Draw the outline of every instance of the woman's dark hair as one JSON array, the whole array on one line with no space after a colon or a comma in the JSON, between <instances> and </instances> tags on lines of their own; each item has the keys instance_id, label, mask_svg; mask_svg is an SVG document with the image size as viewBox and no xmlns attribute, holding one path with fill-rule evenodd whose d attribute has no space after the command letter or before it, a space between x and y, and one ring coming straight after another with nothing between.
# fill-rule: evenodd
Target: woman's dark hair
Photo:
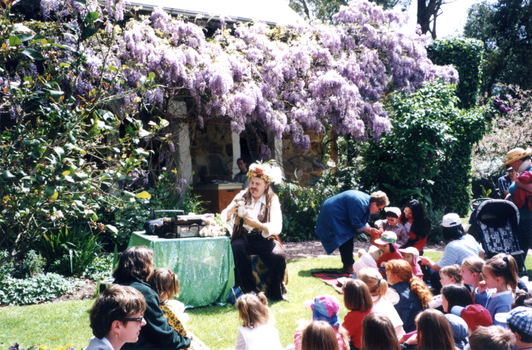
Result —
<instances>
[{"instance_id":1,"label":"woman's dark hair","mask_svg":"<svg viewBox=\"0 0 532 350\"><path fill-rule=\"evenodd\" d=\"M410 230L414 233L417 237L422 239L426 237L431 230L432 226L430 219L429 219L423 206L418 200L413 199L406 203L401 210L402 215L401 220L403 224L408 221L404 214L404 209L408 207L412 211L413 222Z\"/></svg>"},{"instance_id":2,"label":"woman's dark hair","mask_svg":"<svg viewBox=\"0 0 532 350\"><path fill-rule=\"evenodd\" d=\"M470 292L468 288L463 285L451 284L443 287L441 291L442 295L444 296L448 303L448 307L447 312L451 312L452 307L456 306L456 305L465 307L473 303L472 297Z\"/></svg>"},{"instance_id":3,"label":"woman's dark hair","mask_svg":"<svg viewBox=\"0 0 532 350\"><path fill-rule=\"evenodd\" d=\"M90 311L90 326L95 336L100 339L108 335L111 330L112 323L117 320L123 323L127 323L126 319L138 313L144 313L146 309L146 305L144 297L139 291L132 287L113 284L106 289L98 298L93 305Z\"/></svg>"},{"instance_id":4,"label":"woman's dark hair","mask_svg":"<svg viewBox=\"0 0 532 350\"><path fill-rule=\"evenodd\" d=\"M456 240L459 239L465 235L466 233L462 225L461 224L453 227L442 227L443 239L446 241Z\"/></svg>"},{"instance_id":5,"label":"woman's dark hair","mask_svg":"<svg viewBox=\"0 0 532 350\"><path fill-rule=\"evenodd\" d=\"M125 250L121 256L118 264L112 276L119 281L131 279L133 277L137 278L147 283L153 272L153 262L154 254L152 250L146 247L140 246L135 246Z\"/></svg>"}]
</instances>

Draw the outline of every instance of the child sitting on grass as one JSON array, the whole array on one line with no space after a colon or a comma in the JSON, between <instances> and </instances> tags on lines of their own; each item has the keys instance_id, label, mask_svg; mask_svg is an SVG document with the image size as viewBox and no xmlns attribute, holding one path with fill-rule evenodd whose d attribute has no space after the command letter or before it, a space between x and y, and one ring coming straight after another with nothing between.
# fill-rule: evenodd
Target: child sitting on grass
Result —
<instances>
[{"instance_id":1,"label":"child sitting on grass","mask_svg":"<svg viewBox=\"0 0 532 350\"><path fill-rule=\"evenodd\" d=\"M270 315L270 310L268 306L268 301L264 293L261 292L257 295L250 293L245 294L237 300L235 305L239 312L239 316L243 324L238 330L238 335L235 350L260 350L264 349L279 350L283 349L280 343L278 331L273 324Z\"/></svg>"},{"instance_id":2,"label":"child sitting on grass","mask_svg":"<svg viewBox=\"0 0 532 350\"><path fill-rule=\"evenodd\" d=\"M333 329L336 335L338 346L340 350L349 350L349 339L348 332L340 325L338 313L340 307L337 298L331 295L322 295L314 298L314 300L308 300L304 302L304 306L311 308L313 310L312 319L314 321L326 321ZM302 336L303 330L307 325L309 321L300 321L294 337L294 341L295 349L302 349Z\"/></svg>"},{"instance_id":3,"label":"child sitting on grass","mask_svg":"<svg viewBox=\"0 0 532 350\"><path fill-rule=\"evenodd\" d=\"M344 294L344 305L349 311L345 317L342 326L348 332L350 339L350 348L361 349L362 333L362 324L364 317L368 315L371 311L373 306L373 301L368 287L362 280L349 279L343 288Z\"/></svg>"},{"instance_id":4,"label":"child sitting on grass","mask_svg":"<svg viewBox=\"0 0 532 350\"><path fill-rule=\"evenodd\" d=\"M398 247L396 243L397 237L395 233L390 231L385 231L380 238L375 240L374 244L378 246L383 253L383 254L376 262L378 267L384 269L386 262L396 259L401 259L403 258L401 254L398 250ZM381 272L384 277L384 273L382 270Z\"/></svg>"},{"instance_id":5,"label":"child sitting on grass","mask_svg":"<svg viewBox=\"0 0 532 350\"><path fill-rule=\"evenodd\" d=\"M487 308L494 320L495 314L500 313L509 312L514 301L513 293L516 290L518 281L518 268L515 259L510 255L502 253L497 255L486 261L483 270L484 281L479 282L479 285L475 293L475 302L482 305ZM506 323L501 323L495 320L494 324L507 328Z\"/></svg>"},{"instance_id":6,"label":"child sitting on grass","mask_svg":"<svg viewBox=\"0 0 532 350\"><path fill-rule=\"evenodd\" d=\"M179 295L179 283L176 275L171 270L163 269L155 269L149 281L151 288L158 294L160 302L159 306L168 320L169 325L178 333L191 339L191 343L189 349L200 350L209 348L191 333L186 331L183 323L188 321L189 317L185 312L185 305L172 297Z\"/></svg>"},{"instance_id":7,"label":"child sitting on grass","mask_svg":"<svg viewBox=\"0 0 532 350\"><path fill-rule=\"evenodd\" d=\"M397 250L402 254L404 260L408 262L411 266L413 271L414 276L415 276L423 280L423 273L419 264L419 251L414 247L409 247L405 248L401 248Z\"/></svg>"},{"instance_id":8,"label":"child sitting on grass","mask_svg":"<svg viewBox=\"0 0 532 350\"><path fill-rule=\"evenodd\" d=\"M479 282L483 280L483 276L482 271L485 262L482 258L478 257L470 257L463 260L461 268L461 275L465 284L470 286L471 294L474 301L474 295L475 291L479 284Z\"/></svg>"},{"instance_id":9,"label":"child sitting on grass","mask_svg":"<svg viewBox=\"0 0 532 350\"><path fill-rule=\"evenodd\" d=\"M446 266L442 268L439 272L440 276L440 279L442 287L453 284L462 285L461 269L459 265L455 264L454 265ZM442 295L440 294L434 296L429 304L429 308L442 308Z\"/></svg>"}]
</instances>

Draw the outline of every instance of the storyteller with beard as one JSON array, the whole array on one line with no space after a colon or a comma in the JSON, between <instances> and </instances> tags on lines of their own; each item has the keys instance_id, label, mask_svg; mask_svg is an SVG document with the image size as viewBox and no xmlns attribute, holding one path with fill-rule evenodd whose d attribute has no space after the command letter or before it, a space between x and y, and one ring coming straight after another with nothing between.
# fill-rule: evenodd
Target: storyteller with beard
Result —
<instances>
[{"instance_id":1,"label":"storyteller with beard","mask_svg":"<svg viewBox=\"0 0 532 350\"><path fill-rule=\"evenodd\" d=\"M283 293L282 283L286 268L285 252L281 245L279 235L282 229L282 214L279 199L272 189L270 183L280 183L282 179L282 171L272 162L266 163L253 163L250 167L248 174L249 180L249 186L238 194L227 208L222 211L221 216L232 235L231 242L235 266L235 285L241 288L243 293L258 292L252 272L252 266L251 255L259 255L268 268L269 279L266 294L270 300L287 300Z\"/></svg>"}]
</instances>

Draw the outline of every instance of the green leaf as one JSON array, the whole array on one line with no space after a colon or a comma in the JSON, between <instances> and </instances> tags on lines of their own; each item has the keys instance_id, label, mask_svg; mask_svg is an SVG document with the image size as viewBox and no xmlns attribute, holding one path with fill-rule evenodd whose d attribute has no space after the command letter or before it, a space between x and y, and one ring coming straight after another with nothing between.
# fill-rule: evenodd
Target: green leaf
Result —
<instances>
[{"instance_id":1,"label":"green leaf","mask_svg":"<svg viewBox=\"0 0 532 350\"><path fill-rule=\"evenodd\" d=\"M83 40L88 38L97 33L98 29L94 28L87 28L82 32L82 36L81 36Z\"/></svg>"},{"instance_id":2,"label":"green leaf","mask_svg":"<svg viewBox=\"0 0 532 350\"><path fill-rule=\"evenodd\" d=\"M34 35L31 33L23 33L16 36L23 42L28 41L34 38Z\"/></svg>"},{"instance_id":3,"label":"green leaf","mask_svg":"<svg viewBox=\"0 0 532 350\"><path fill-rule=\"evenodd\" d=\"M54 150L57 155L58 155L60 160L62 161L65 153L64 149L60 147L55 147Z\"/></svg>"},{"instance_id":4,"label":"green leaf","mask_svg":"<svg viewBox=\"0 0 532 350\"><path fill-rule=\"evenodd\" d=\"M85 5L86 4L86 0L74 0L74 1Z\"/></svg>"},{"instance_id":5,"label":"green leaf","mask_svg":"<svg viewBox=\"0 0 532 350\"><path fill-rule=\"evenodd\" d=\"M99 13L97 12L90 12L87 16L91 15L90 16L90 17L92 20L93 21L97 20L99 17Z\"/></svg>"},{"instance_id":6,"label":"green leaf","mask_svg":"<svg viewBox=\"0 0 532 350\"><path fill-rule=\"evenodd\" d=\"M22 42L20 38L16 36L10 36L9 39L9 45L13 47L16 46L18 46L22 44Z\"/></svg>"},{"instance_id":7,"label":"green leaf","mask_svg":"<svg viewBox=\"0 0 532 350\"><path fill-rule=\"evenodd\" d=\"M110 231L115 234L118 234L118 230L115 226L108 224L105 227Z\"/></svg>"},{"instance_id":8,"label":"green leaf","mask_svg":"<svg viewBox=\"0 0 532 350\"><path fill-rule=\"evenodd\" d=\"M131 192L127 191L124 190L123 193L125 198L134 198L135 196L135 194Z\"/></svg>"},{"instance_id":9,"label":"green leaf","mask_svg":"<svg viewBox=\"0 0 532 350\"><path fill-rule=\"evenodd\" d=\"M44 58L41 54L41 53L36 50L32 49L26 49L22 51L22 55L23 54L32 59L37 60L44 60Z\"/></svg>"},{"instance_id":10,"label":"green leaf","mask_svg":"<svg viewBox=\"0 0 532 350\"><path fill-rule=\"evenodd\" d=\"M48 196L52 196L55 192L55 186L53 185L45 185L45 192Z\"/></svg>"},{"instance_id":11,"label":"green leaf","mask_svg":"<svg viewBox=\"0 0 532 350\"><path fill-rule=\"evenodd\" d=\"M2 174L2 178L7 179L15 178L15 177L9 170L5 170Z\"/></svg>"},{"instance_id":12,"label":"green leaf","mask_svg":"<svg viewBox=\"0 0 532 350\"><path fill-rule=\"evenodd\" d=\"M46 89L46 91L48 91L53 99L56 100L58 100L64 93L63 91L53 90Z\"/></svg>"}]
</instances>

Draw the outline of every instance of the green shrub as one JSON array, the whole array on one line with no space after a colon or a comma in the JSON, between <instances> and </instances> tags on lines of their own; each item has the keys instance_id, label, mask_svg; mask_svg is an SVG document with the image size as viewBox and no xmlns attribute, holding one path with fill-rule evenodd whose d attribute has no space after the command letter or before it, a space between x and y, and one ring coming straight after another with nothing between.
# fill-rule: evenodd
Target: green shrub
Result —
<instances>
[{"instance_id":1,"label":"green shrub","mask_svg":"<svg viewBox=\"0 0 532 350\"><path fill-rule=\"evenodd\" d=\"M2 268L0 268L0 280L2 280L5 276L9 276L13 274L15 270L14 267L13 260L10 256L9 252L5 250L0 250L0 261L4 259L6 260L2 263Z\"/></svg>"},{"instance_id":2,"label":"green shrub","mask_svg":"<svg viewBox=\"0 0 532 350\"><path fill-rule=\"evenodd\" d=\"M425 86L411 95L399 95L392 97L392 130L382 136L378 142L370 142L364 153L363 162L365 167L361 170L360 177L363 189L368 193L378 189L384 190L394 205L400 205L412 198L418 199L426 204L426 208L433 206L437 209L445 207L461 215L466 215L469 206L470 186L469 170L471 146L481 138L485 130L484 117L481 110L471 110L466 112L457 108L458 101L454 93L455 87L448 84L436 83Z\"/></svg>"},{"instance_id":3,"label":"green shrub","mask_svg":"<svg viewBox=\"0 0 532 350\"><path fill-rule=\"evenodd\" d=\"M0 282L0 305L26 305L40 303L55 299L67 293L71 293L82 286L84 282L70 278L66 278L56 273L48 273L44 274L39 274L31 278L19 279L8 276L4 276Z\"/></svg>"},{"instance_id":4,"label":"green shrub","mask_svg":"<svg viewBox=\"0 0 532 350\"><path fill-rule=\"evenodd\" d=\"M187 181L179 176L178 172L168 171L163 171L160 175L147 191L152 197L148 199L137 199L134 201L130 201L124 198L112 198L112 209L102 209L98 212L98 216L105 222L112 222L116 230L105 229L101 234L101 241L106 251L111 252L115 245L118 246L118 250L121 251L127 248L132 232L143 230L145 221L153 219L153 210L182 210L186 213L192 212L197 214L204 213L204 209L198 195L192 193Z\"/></svg>"},{"instance_id":5,"label":"green shrub","mask_svg":"<svg viewBox=\"0 0 532 350\"><path fill-rule=\"evenodd\" d=\"M479 40L467 38L454 37L446 39L436 39L427 49L427 55L435 64L442 65L454 65L458 71L460 80L457 86L456 94L459 99L458 106L467 109L472 108L476 105L482 77L481 65L484 48L484 44Z\"/></svg>"},{"instance_id":6,"label":"green shrub","mask_svg":"<svg viewBox=\"0 0 532 350\"><path fill-rule=\"evenodd\" d=\"M62 229L51 231L43 235L36 245L38 250L47 260L49 270L66 275L74 275L81 276L84 272L86 267L90 265L102 250L102 246L98 241L98 233L92 230L89 226L80 225L69 228L65 227Z\"/></svg>"},{"instance_id":7,"label":"green shrub","mask_svg":"<svg viewBox=\"0 0 532 350\"><path fill-rule=\"evenodd\" d=\"M43 272L46 264L46 260L39 254L33 250L29 250L26 255L22 263L18 272L21 276L19 277L24 277L28 276L32 277Z\"/></svg>"},{"instance_id":8,"label":"green shrub","mask_svg":"<svg viewBox=\"0 0 532 350\"><path fill-rule=\"evenodd\" d=\"M439 243L443 241L443 236L441 223L444 215L447 214L446 208L432 209L434 208L427 208L427 215L430 220L432 224L432 229L427 238L432 242Z\"/></svg>"},{"instance_id":9,"label":"green shrub","mask_svg":"<svg viewBox=\"0 0 532 350\"><path fill-rule=\"evenodd\" d=\"M112 254L107 254L109 255L104 255L96 257L92 263L86 267L83 273L83 276L92 280L97 281L108 278L112 277L113 265L113 258Z\"/></svg>"}]
</instances>

